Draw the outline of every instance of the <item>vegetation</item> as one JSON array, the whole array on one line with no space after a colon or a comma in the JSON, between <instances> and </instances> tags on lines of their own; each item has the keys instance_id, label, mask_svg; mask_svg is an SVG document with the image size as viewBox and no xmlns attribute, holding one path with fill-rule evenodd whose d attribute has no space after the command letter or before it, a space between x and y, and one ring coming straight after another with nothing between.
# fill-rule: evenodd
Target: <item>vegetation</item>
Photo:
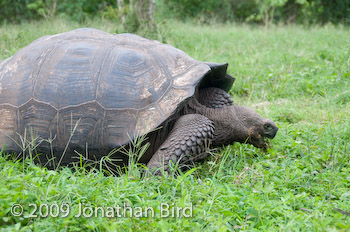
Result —
<instances>
[{"instance_id":1,"label":"vegetation","mask_svg":"<svg viewBox=\"0 0 350 232\"><path fill-rule=\"evenodd\" d=\"M43 18L47 20L52 20L56 17L64 17L74 21L83 22L89 19L100 16L110 19L116 19L130 30L130 23L135 30L144 25L154 27L153 15L156 10L158 20L161 21L173 18L182 20L191 19L195 19L201 22L210 22L214 19L221 22L229 22L236 21L240 22L261 23L268 26L274 23L281 23L288 24L292 23L307 24L319 24L334 23L349 24L350 20L350 0L336 0L332 1L324 0L223 0L219 1L215 0L116 0L59 0L2 0L0 3L0 22L19 22L23 20Z\"/></svg>"},{"instance_id":2,"label":"vegetation","mask_svg":"<svg viewBox=\"0 0 350 232\"><path fill-rule=\"evenodd\" d=\"M236 103L250 106L266 117L273 119L280 128L276 138L272 141L268 150L264 152L246 144L234 144L213 152L212 157L176 178L169 176L157 177L140 175L142 168L133 162L126 173L120 176L106 175L98 170L87 170L81 167L67 168L55 171L34 165L30 160L18 160L13 155L0 152L0 231L128 231L132 230L177 231L348 231L350 227L350 115L350 39L348 28L330 25L306 29L299 26L275 27L267 28L230 24L199 25L169 20L160 31L168 33L156 35L201 61L229 62L229 72L237 78L230 92ZM0 59L5 59L40 36L67 31L79 27L93 27L114 33L118 27L106 21L88 21L84 24L57 19L53 22L32 22L15 25L5 24L0 27ZM86 207L131 207L135 209L150 207L154 210L154 216L143 217L136 215L109 218L105 215L75 217L79 212L79 205ZM161 214L161 204L168 204L171 209L190 207L179 215ZM22 204L24 214L14 217L13 212L20 212L20 208L11 208L15 204ZM61 214L55 217L58 208ZM66 216L67 208L71 212ZM51 215L46 214L52 209Z\"/></svg>"}]
</instances>

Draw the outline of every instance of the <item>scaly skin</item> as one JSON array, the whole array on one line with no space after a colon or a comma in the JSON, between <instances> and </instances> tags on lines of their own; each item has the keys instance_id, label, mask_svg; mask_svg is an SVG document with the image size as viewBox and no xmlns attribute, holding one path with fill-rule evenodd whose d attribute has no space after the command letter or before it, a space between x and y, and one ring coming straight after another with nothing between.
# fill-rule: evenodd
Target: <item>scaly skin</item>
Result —
<instances>
[{"instance_id":1,"label":"scaly skin","mask_svg":"<svg viewBox=\"0 0 350 232\"><path fill-rule=\"evenodd\" d=\"M169 171L169 162L176 163L185 163L189 161L194 161L205 158L206 154L205 148L210 144L212 147L216 147L235 143L233 142L249 143L259 148L266 149L265 138L273 139L279 129L272 120L263 118L253 110L247 107L232 105L233 101L228 99L228 95L224 90L213 88L209 88L202 91L198 96L200 100L193 98L187 104L184 109L185 114L178 119L168 137L151 159L147 166L150 169L158 169L157 175L159 172L159 168L164 168L165 171Z\"/></svg>"},{"instance_id":2,"label":"scaly skin","mask_svg":"<svg viewBox=\"0 0 350 232\"><path fill-rule=\"evenodd\" d=\"M206 88L200 91L199 94L198 98L198 102L204 106L211 108L217 109L218 108L222 108L226 106L231 106L233 105L233 101L229 94L225 91L221 89L212 87L210 88Z\"/></svg>"},{"instance_id":3,"label":"scaly skin","mask_svg":"<svg viewBox=\"0 0 350 232\"><path fill-rule=\"evenodd\" d=\"M168 137L158 150L152 157L147 166L150 169L161 167L164 167L164 171L169 171L169 163L171 160L173 164L180 163L187 163L187 162L205 158L206 156L206 148L208 148L214 133L214 123L204 116L199 114L187 114L178 119Z\"/></svg>"}]
</instances>

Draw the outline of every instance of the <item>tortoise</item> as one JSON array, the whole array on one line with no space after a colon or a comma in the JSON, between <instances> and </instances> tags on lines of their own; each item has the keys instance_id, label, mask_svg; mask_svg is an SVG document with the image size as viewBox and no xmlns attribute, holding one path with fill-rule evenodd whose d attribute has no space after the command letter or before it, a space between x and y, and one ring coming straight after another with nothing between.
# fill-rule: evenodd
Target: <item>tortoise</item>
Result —
<instances>
[{"instance_id":1,"label":"tortoise","mask_svg":"<svg viewBox=\"0 0 350 232\"><path fill-rule=\"evenodd\" d=\"M198 61L172 46L131 34L113 34L90 28L82 28L59 34L41 37L9 58L0 63L0 146L9 151L22 152L24 141L33 141L37 150L46 154L52 152L56 160L63 160L62 164L68 164L77 160L75 152L83 152L87 149L89 158L98 160L114 148L130 145L130 141L145 135L151 145L139 161L147 164L149 169L159 168L168 171L170 162L186 163L191 160L203 160L207 155L207 146L216 147L239 142L247 142L259 148L266 148L265 138L274 138L278 129L274 122L264 118L248 107L234 105L229 93L235 79L227 73L227 63L211 63ZM126 163L127 157L123 156L121 162Z\"/></svg>"}]
</instances>

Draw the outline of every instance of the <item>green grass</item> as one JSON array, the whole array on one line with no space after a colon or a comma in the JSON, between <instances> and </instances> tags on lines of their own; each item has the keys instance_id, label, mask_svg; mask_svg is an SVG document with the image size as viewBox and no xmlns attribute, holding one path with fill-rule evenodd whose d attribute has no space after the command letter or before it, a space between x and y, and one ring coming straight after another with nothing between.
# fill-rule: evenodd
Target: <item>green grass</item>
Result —
<instances>
[{"instance_id":1,"label":"green grass","mask_svg":"<svg viewBox=\"0 0 350 232\"><path fill-rule=\"evenodd\" d=\"M95 171L87 171L81 168L52 171L34 165L28 160L16 160L7 154L0 154L0 230L7 231L133 231L138 230L173 231L350 231L350 217L345 214L350 211L350 35L349 28L331 26L307 28L297 26L275 27L269 29L239 25L200 25L169 22L162 30L163 34L155 35L199 60L229 63L229 72L237 78L230 93L236 103L252 107L264 116L273 119L281 128L266 153L249 145L235 144L224 148L195 168L177 178L169 177L141 177L139 169L133 166L127 173L119 177L107 176ZM0 26L0 59L5 59L35 39L47 34L57 33L80 27L97 27L109 32L116 32L119 28L111 23L97 22L80 25L59 20L53 23L42 22ZM156 217L121 217L117 218L97 217L75 217L80 203L93 207L109 207L126 204L132 207L153 207ZM42 205L69 204L71 213L66 217L40 217L38 208L35 218L28 218L33 208L30 204ZM160 207L162 203L178 207L187 207L192 204L192 217L161 217ZM22 204L25 212L22 216L14 217L10 211L13 204Z\"/></svg>"}]
</instances>

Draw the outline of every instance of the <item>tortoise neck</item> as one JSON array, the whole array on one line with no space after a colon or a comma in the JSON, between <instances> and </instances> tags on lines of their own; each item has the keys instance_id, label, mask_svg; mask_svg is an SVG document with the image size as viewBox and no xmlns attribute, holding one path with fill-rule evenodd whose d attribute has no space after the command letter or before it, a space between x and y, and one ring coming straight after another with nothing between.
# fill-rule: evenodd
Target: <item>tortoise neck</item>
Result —
<instances>
[{"instance_id":1,"label":"tortoise neck","mask_svg":"<svg viewBox=\"0 0 350 232\"><path fill-rule=\"evenodd\" d=\"M207 107L199 103L197 99L192 98L189 103L185 109L185 113L188 114L192 113L196 114L200 114L205 116L214 122L215 127L214 136L212 142L212 146L219 146L231 144L236 141L239 142L245 142L246 136L243 136L248 133L248 129L244 125L239 118L239 116L236 112L238 106L229 106L221 108L215 109Z\"/></svg>"}]
</instances>

